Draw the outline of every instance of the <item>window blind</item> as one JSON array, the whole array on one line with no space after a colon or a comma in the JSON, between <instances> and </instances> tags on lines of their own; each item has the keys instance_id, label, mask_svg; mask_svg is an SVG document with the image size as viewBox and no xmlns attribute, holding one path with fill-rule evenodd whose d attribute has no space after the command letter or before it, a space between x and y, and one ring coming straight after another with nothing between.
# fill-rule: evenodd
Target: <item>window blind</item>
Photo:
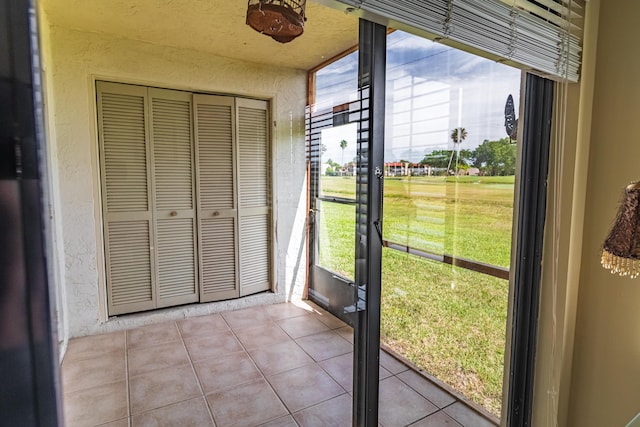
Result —
<instances>
[{"instance_id":1,"label":"window blind","mask_svg":"<svg viewBox=\"0 0 640 427\"><path fill-rule=\"evenodd\" d=\"M580 68L585 4L584 0L354 0L339 0L344 6L345 11L358 13L365 18L395 28L426 35L445 44L470 47L473 53L482 53L489 58L527 69L550 78L578 81Z\"/></svg>"}]
</instances>

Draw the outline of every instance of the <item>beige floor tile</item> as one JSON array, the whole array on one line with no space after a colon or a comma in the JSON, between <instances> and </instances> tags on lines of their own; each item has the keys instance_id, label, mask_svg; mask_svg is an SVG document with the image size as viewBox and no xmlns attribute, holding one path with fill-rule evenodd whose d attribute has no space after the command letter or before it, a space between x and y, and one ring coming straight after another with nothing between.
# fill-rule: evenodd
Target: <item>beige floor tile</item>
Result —
<instances>
[{"instance_id":1,"label":"beige floor tile","mask_svg":"<svg viewBox=\"0 0 640 427\"><path fill-rule=\"evenodd\" d=\"M249 350L272 345L278 343L287 341L291 339L277 324L271 321L269 321L261 325L234 330L236 335L244 347Z\"/></svg>"},{"instance_id":2,"label":"beige floor tile","mask_svg":"<svg viewBox=\"0 0 640 427\"><path fill-rule=\"evenodd\" d=\"M322 361L318 363L330 376L348 392L353 389L353 353L349 353Z\"/></svg>"},{"instance_id":3,"label":"beige floor tile","mask_svg":"<svg viewBox=\"0 0 640 427\"><path fill-rule=\"evenodd\" d=\"M280 343L263 347L249 351L250 355L260 370L267 376L272 375L314 363L313 359L309 356L293 341L287 341Z\"/></svg>"},{"instance_id":4,"label":"beige floor tile","mask_svg":"<svg viewBox=\"0 0 640 427\"><path fill-rule=\"evenodd\" d=\"M421 419L431 414L436 412L438 408L419 394L395 377L390 377L380 382L379 403L379 421L384 427L404 426Z\"/></svg>"},{"instance_id":5,"label":"beige floor tile","mask_svg":"<svg viewBox=\"0 0 640 427\"><path fill-rule=\"evenodd\" d=\"M461 402L457 402L443 409L445 413L462 425L466 427L494 427L497 425L484 417Z\"/></svg>"},{"instance_id":6,"label":"beige floor tile","mask_svg":"<svg viewBox=\"0 0 640 427\"><path fill-rule=\"evenodd\" d=\"M286 303L142 327L137 329L71 340L62 368L65 414L68 426L101 425L105 427L172 425L293 427L298 426L346 426L351 424L351 393L352 387L353 329L316 306L310 305L314 312ZM435 426L495 427L492 421L484 417L390 355L381 350L380 387L380 426L410 425L422 427ZM126 356L129 368L129 398L125 380ZM131 401L131 425L127 404ZM189 357L194 363L197 376L189 362ZM210 409L217 423L212 422ZM203 388L207 396L202 398Z\"/></svg>"},{"instance_id":7,"label":"beige floor tile","mask_svg":"<svg viewBox=\"0 0 640 427\"><path fill-rule=\"evenodd\" d=\"M382 380L392 376L394 374L392 374L386 369L380 365L379 374L379 380Z\"/></svg>"},{"instance_id":8,"label":"beige floor tile","mask_svg":"<svg viewBox=\"0 0 640 427\"><path fill-rule=\"evenodd\" d=\"M282 319L295 317L309 314L311 311L311 309L306 309L297 306L292 303L282 303L278 304L266 305L264 307L265 312L274 320L278 320Z\"/></svg>"},{"instance_id":9,"label":"beige floor tile","mask_svg":"<svg viewBox=\"0 0 640 427\"><path fill-rule=\"evenodd\" d=\"M306 315L277 321L277 323L287 334L293 338L298 338L309 335L315 334L321 332L328 331L329 329L326 325L311 315Z\"/></svg>"},{"instance_id":10,"label":"beige floor tile","mask_svg":"<svg viewBox=\"0 0 640 427\"><path fill-rule=\"evenodd\" d=\"M221 356L244 350L232 332L228 330L225 332L218 332L203 336L196 336L184 339L185 344L192 361L200 361Z\"/></svg>"},{"instance_id":11,"label":"beige floor tile","mask_svg":"<svg viewBox=\"0 0 640 427\"><path fill-rule=\"evenodd\" d=\"M242 384L255 381L263 377L245 351L212 359L208 359L194 364L198 378L203 389L206 394Z\"/></svg>"},{"instance_id":12,"label":"beige floor tile","mask_svg":"<svg viewBox=\"0 0 640 427\"><path fill-rule=\"evenodd\" d=\"M317 405L303 410L294 414L294 417L301 427L337 427L350 426L352 422L352 400L349 395L344 394Z\"/></svg>"},{"instance_id":13,"label":"beige floor tile","mask_svg":"<svg viewBox=\"0 0 640 427\"><path fill-rule=\"evenodd\" d=\"M318 363L326 372L348 392L351 392L353 388L353 353L349 353L322 361ZM383 379L392 375L384 368L380 366L379 371L379 379Z\"/></svg>"},{"instance_id":14,"label":"beige floor tile","mask_svg":"<svg viewBox=\"0 0 640 427\"><path fill-rule=\"evenodd\" d=\"M128 418L124 418L114 421L99 425L99 427L129 427L129 418L127 417Z\"/></svg>"},{"instance_id":15,"label":"beige floor tile","mask_svg":"<svg viewBox=\"0 0 640 427\"><path fill-rule=\"evenodd\" d=\"M329 331L300 338L295 341L315 360L319 361L328 359L333 357L351 352L354 349L352 345L333 331Z\"/></svg>"},{"instance_id":16,"label":"beige floor tile","mask_svg":"<svg viewBox=\"0 0 640 427\"><path fill-rule=\"evenodd\" d=\"M408 370L397 375L398 378L411 387L423 396L440 408L447 406L453 403L456 399L451 395L418 373L411 370Z\"/></svg>"},{"instance_id":17,"label":"beige floor tile","mask_svg":"<svg viewBox=\"0 0 640 427\"><path fill-rule=\"evenodd\" d=\"M123 349L92 358L74 360L65 360L62 366L62 380L63 390L65 393L111 383L118 381L124 381L126 377L125 358L125 351Z\"/></svg>"},{"instance_id":18,"label":"beige floor tile","mask_svg":"<svg viewBox=\"0 0 640 427\"><path fill-rule=\"evenodd\" d=\"M247 427L256 426L281 417L287 415L286 409L266 381L262 378L261 380L207 395L207 400L213 413L217 427L236 426L242 426Z\"/></svg>"},{"instance_id":19,"label":"beige floor tile","mask_svg":"<svg viewBox=\"0 0 640 427\"><path fill-rule=\"evenodd\" d=\"M345 326L334 330L334 332L338 333L339 335L349 342L353 344L354 340L354 331L352 327L348 326Z\"/></svg>"},{"instance_id":20,"label":"beige floor tile","mask_svg":"<svg viewBox=\"0 0 640 427\"><path fill-rule=\"evenodd\" d=\"M346 323L334 316L325 310L321 309L314 311L314 317L319 320L331 329L336 329L348 326Z\"/></svg>"},{"instance_id":21,"label":"beige floor tile","mask_svg":"<svg viewBox=\"0 0 640 427\"><path fill-rule=\"evenodd\" d=\"M177 322L177 324L183 338L196 336L199 335L206 335L229 331L229 327L220 314L211 314L213 315L202 316L181 320Z\"/></svg>"},{"instance_id":22,"label":"beige floor tile","mask_svg":"<svg viewBox=\"0 0 640 427\"><path fill-rule=\"evenodd\" d=\"M67 425L77 427L90 426L94 426L121 419L128 416L126 381L120 381L63 394L64 415Z\"/></svg>"},{"instance_id":23,"label":"beige floor tile","mask_svg":"<svg viewBox=\"0 0 640 427\"><path fill-rule=\"evenodd\" d=\"M180 335L176 326L175 322L164 322L162 323L145 326L133 329L127 331L127 348L129 349L146 347L179 340L181 339Z\"/></svg>"},{"instance_id":24,"label":"beige floor tile","mask_svg":"<svg viewBox=\"0 0 640 427\"><path fill-rule=\"evenodd\" d=\"M131 418L131 427L158 427L162 426L199 427L214 427L204 396L166 406L136 415Z\"/></svg>"},{"instance_id":25,"label":"beige floor tile","mask_svg":"<svg viewBox=\"0 0 640 427\"><path fill-rule=\"evenodd\" d=\"M168 343L147 347L139 348L135 348L128 351L128 363L129 375L133 376L159 369L164 369L180 365L189 364L189 359L186 350L182 341L173 341Z\"/></svg>"},{"instance_id":26,"label":"beige floor tile","mask_svg":"<svg viewBox=\"0 0 640 427\"><path fill-rule=\"evenodd\" d=\"M380 364L386 369L394 375L395 375L408 370L409 368L404 364L397 360L397 359L381 349L380 352Z\"/></svg>"},{"instance_id":27,"label":"beige floor tile","mask_svg":"<svg viewBox=\"0 0 640 427\"><path fill-rule=\"evenodd\" d=\"M255 326L262 325L271 320L271 318L261 305L244 309L221 313L222 316L228 324L233 330Z\"/></svg>"},{"instance_id":28,"label":"beige floor tile","mask_svg":"<svg viewBox=\"0 0 640 427\"><path fill-rule=\"evenodd\" d=\"M329 375L316 365L309 365L269 377L268 380L277 393L291 412L295 412L314 405L344 393L344 389L337 384Z\"/></svg>"},{"instance_id":29,"label":"beige floor tile","mask_svg":"<svg viewBox=\"0 0 640 427\"><path fill-rule=\"evenodd\" d=\"M294 419L291 415L287 415L287 416L276 419L266 423L260 425L259 427L298 427L298 425Z\"/></svg>"},{"instance_id":30,"label":"beige floor tile","mask_svg":"<svg viewBox=\"0 0 640 427\"><path fill-rule=\"evenodd\" d=\"M68 347L64 357L64 361L78 360L102 355L110 352L121 351L125 349L125 331L121 331L112 333L76 338L69 341Z\"/></svg>"},{"instance_id":31,"label":"beige floor tile","mask_svg":"<svg viewBox=\"0 0 640 427\"><path fill-rule=\"evenodd\" d=\"M461 425L442 411L440 411L410 425L413 427L461 427ZM473 427L472 425L468 427Z\"/></svg>"},{"instance_id":32,"label":"beige floor tile","mask_svg":"<svg viewBox=\"0 0 640 427\"><path fill-rule=\"evenodd\" d=\"M192 398L201 395L201 391L194 374L191 365L180 366L148 372L137 376L130 377L130 392L131 410L132 414L136 414Z\"/></svg>"}]
</instances>

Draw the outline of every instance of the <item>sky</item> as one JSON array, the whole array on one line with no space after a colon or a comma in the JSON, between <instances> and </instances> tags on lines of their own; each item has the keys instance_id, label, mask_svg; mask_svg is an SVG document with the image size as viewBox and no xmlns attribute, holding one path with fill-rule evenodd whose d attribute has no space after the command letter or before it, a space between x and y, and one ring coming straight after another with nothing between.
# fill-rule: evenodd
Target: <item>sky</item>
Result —
<instances>
[{"instance_id":1,"label":"sky","mask_svg":"<svg viewBox=\"0 0 640 427\"><path fill-rule=\"evenodd\" d=\"M461 149L474 149L485 140L494 140L506 137L504 126L504 107L509 93L513 96L515 104L519 106L521 71L517 69L397 30L387 37L387 115L385 123L385 161L407 160L417 162L433 150L452 149L454 145L450 138L451 131L458 126L464 127L468 136L460 145ZM357 51L331 64L318 72L316 78L316 99L318 108L330 107L357 99ZM352 160L356 154L356 130L354 124L323 131L322 140L327 149L322 160L331 159L340 163ZM347 147L343 152L339 146L342 139L347 140Z\"/></svg>"}]
</instances>

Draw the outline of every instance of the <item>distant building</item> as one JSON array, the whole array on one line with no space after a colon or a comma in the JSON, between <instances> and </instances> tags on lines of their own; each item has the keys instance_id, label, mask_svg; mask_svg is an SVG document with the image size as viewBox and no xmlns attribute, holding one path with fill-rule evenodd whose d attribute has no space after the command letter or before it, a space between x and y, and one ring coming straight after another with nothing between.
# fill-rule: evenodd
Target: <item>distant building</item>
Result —
<instances>
[{"instance_id":1,"label":"distant building","mask_svg":"<svg viewBox=\"0 0 640 427\"><path fill-rule=\"evenodd\" d=\"M478 176L480 175L480 171L478 168L472 167L473 168L468 168L466 171L466 175L473 176Z\"/></svg>"},{"instance_id":2,"label":"distant building","mask_svg":"<svg viewBox=\"0 0 640 427\"><path fill-rule=\"evenodd\" d=\"M417 163L403 162L386 162L385 165L385 175L390 176L408 176L415 175L413 176L427 175L429 167L425 165L421 165Z\"/></svg>"}]
</instances>

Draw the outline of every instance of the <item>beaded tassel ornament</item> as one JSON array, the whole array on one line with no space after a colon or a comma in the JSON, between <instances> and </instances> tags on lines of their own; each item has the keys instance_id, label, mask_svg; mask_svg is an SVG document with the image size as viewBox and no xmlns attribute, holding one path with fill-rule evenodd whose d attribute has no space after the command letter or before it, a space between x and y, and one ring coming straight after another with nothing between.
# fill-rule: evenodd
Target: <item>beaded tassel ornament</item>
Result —
<instances>
[{"instance_id":1,"label":"beaded tassel ornament","mask_svg":"<svg viewBox=\"0 0 640 427\"><path fill-rule=\"evenodd\" d=\"M623 200L621 204L614 224L604 244L602 252L601 263L604 268L611 270L611 274L617 274L634 278L640 275L640 182L630 184L626 187Z\"/></svg>"}]
</instances>

